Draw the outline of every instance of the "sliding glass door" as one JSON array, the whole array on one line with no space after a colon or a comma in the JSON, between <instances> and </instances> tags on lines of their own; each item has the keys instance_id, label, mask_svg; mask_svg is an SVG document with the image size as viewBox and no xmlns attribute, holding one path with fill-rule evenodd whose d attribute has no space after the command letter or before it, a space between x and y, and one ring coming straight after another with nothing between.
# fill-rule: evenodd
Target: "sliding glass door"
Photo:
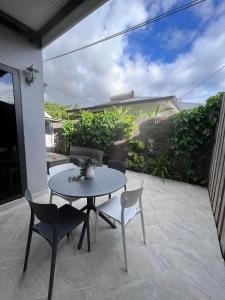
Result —
<instances>
[{"instance_id":1,"label":"sliding glass door","mask_svg":"<svg viewBox=\"0 0 225 300\"><path fill-rule=\"evenodd\" d=\"M26 172L24 148L23 129L22 112L20 90L20 81L19 73L16 69L0 64L0 204L13 200L22 196L26 185Z\"/></svg>"}]
</instances>

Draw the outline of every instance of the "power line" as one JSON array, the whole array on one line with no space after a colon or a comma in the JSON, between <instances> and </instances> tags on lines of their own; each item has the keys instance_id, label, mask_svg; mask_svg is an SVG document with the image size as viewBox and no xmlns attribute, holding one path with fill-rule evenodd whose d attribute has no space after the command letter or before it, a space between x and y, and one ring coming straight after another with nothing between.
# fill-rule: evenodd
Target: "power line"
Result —
<instances>
[{"instance_id":1,"label":"power line","mask_svg":"<svg viewBox=\"0 0 225 300\"><path fill-rule=\"evenodd\" d=\"M71 97L75 98L75 95L74 95L67 93L66 93L61 90L59 90L59 89L49 85L47 85L47 88L50 88L58 92Z\"/></svg>"},{"instance_id":2,"label":"power line","mask_svg":"<svg viewBox=\"0 0 225 300\"><path fill-rule=\"evenodd\" d=\"M98 44L106 41L124 34L137 29L144 26L160 20L177 13L199 4L206 1L207 0L195 0L193 1L188 3L176 8L177 9L170 10L158 16L147 20L134 26L128 28L124 30L111 35L86 45L67 52L51 57L43 61L46 62L65 56L79 51L80 51Z\"/></svg>"},{"instance_id":3,"label":"power line","mask_svg":"<svg viewBox=\"0 0 225 300\"><path fill-rule=\"evenodd\" d=\"M208 77L203 80L198 84L194 87L190 89L181 97L180 96L180 100L188 94L200 86L213 77L218 73L224 69L225 67L225 65L222 65L222 66L215 71L216 72L211 73Z\"/></svg>"}]
</instances>

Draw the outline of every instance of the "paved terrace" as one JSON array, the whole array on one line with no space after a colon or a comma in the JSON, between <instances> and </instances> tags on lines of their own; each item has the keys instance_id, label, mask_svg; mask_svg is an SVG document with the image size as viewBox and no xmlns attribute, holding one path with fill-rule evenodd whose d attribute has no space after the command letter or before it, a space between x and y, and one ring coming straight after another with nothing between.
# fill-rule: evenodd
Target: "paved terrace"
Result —
<instances>
[{"instance_id":1,"label":"paved terrace","mask_svg":"<svg viewBox=\"0 0 225 300\"><path fill-rule=\"evenodd\" d=\"M123 258L121 232L120 227L112 230L104 221L99 220L99 240L97 244L93 242L94 222L94 215L91 220L92 232L92 248L91 253L87 253L85 242L81 251L77 250L78 237L80 233L80 228L74 231L70 239L64 239L59 245L53 299L58 300L156 300L213 300L225 300L225 270L219 247L215 226L206 189L196 186L167 180L164 182L159 178L127 171L128 179L128 188L136 185L138 179L145 178L145 184L143 198L147 236L147 246L143 244L139 216L127 226L127 237L129 272L125 273L123 269ZM34 234L31 246L30 259L26 275L22 276L22 271L30 214L28 204L23 199L16 205L7 205L0 208L0 300L41 300L46 299L48 288L51 255L50 248L45 240ZM36 200L48 203L49 195L46 195ZM60 204L64 203L56 197L54 202ZM82 199L75 204L81 206ZM100 203L104 198L98 200Z\"/></svg>"}]
</instances>

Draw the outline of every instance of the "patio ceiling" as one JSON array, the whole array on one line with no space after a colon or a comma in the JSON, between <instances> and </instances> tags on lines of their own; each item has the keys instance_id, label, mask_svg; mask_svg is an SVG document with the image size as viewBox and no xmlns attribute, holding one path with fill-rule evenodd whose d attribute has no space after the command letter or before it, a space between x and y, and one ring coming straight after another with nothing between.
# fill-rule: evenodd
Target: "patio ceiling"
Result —
<instances>
[{"instance_id":1,"label":"patio ceiling","mask_svg":"<svg viewBox=\"0 0 225 300\"><path fill-rule=\"evenodd\" d=\"M84 18L108 0L22 0L18 1L12 0L0 0L0 24L1 24L25 36L30 42L39 46L40 47L44 47Z\"/></svg>"}]
</instances>

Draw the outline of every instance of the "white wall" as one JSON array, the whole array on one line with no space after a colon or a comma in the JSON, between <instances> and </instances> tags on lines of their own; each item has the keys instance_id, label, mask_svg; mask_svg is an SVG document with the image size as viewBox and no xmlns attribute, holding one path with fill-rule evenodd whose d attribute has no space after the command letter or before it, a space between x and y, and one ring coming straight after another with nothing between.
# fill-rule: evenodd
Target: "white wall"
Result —
<instances>
[{"instance_id":1,"label":"white wall","mask_svg":"<svg viewBox=\"0 0 225 300\"><path fill-rule=\"evenodd\" d=\"M16 68L20 71L21 89L23 114L25 146L27 173L28 187L31 191L33 193L41 192L47 188L46 169L45 137L44 120L44 93L43 78L42 55L42 51L36 48L29 43L27 41L24 37L0 25L0 63ZM23 71L32 64L40 72L37 78L36 84L33 86L29 86L25 81Z\"/></svg>"}]
</instances>

